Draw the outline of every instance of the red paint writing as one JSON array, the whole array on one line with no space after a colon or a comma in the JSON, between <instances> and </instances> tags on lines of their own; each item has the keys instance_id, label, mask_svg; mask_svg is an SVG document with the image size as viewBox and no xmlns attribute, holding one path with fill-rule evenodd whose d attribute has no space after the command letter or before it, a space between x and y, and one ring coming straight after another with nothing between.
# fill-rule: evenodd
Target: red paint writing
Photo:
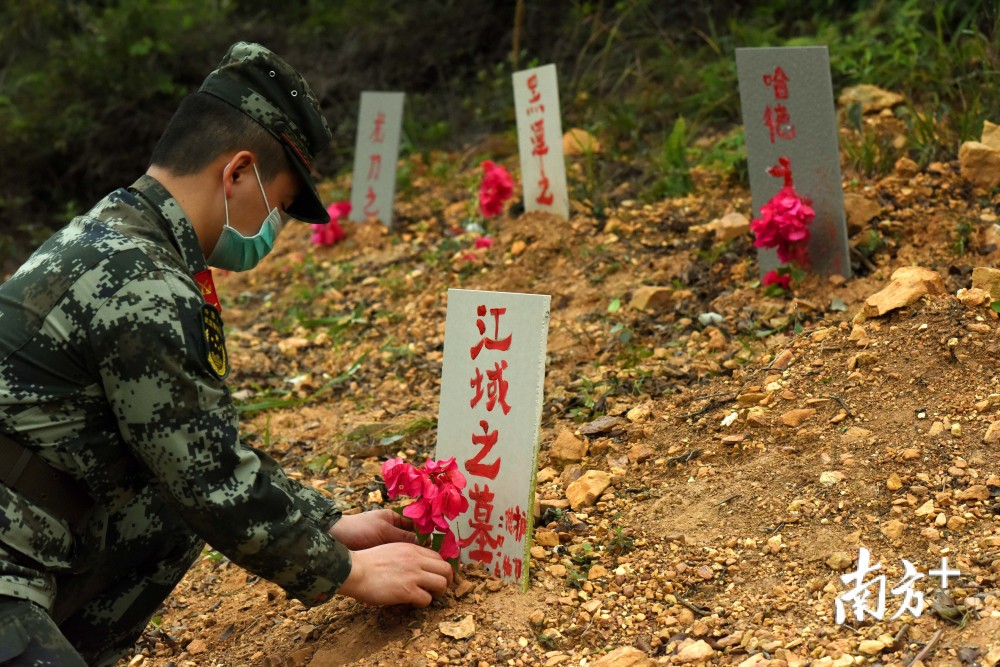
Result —
<instances>
[{"instance_id":1,"label":"red paint writing","mask_svg":"<svg viewBox=\"0 0 1000 667\"><path fill-rule=\"evenodd\" d=\"M765 74L763 77L764 84L769 87L773 88L774 94L774 98L780 100L788 99L788 87L787 83L789 78L780 66L776 66L773 74Z\"/></svg>"},{"instance_id":2,"label":"red paint writing","mask_svg":"<svg viewBox=\"0 0 1000 667\"><path fill-rule=\"evenodd\" d=\"M494 316L494 332L492 338L486 337L486 324L482 318L486 316L487 310L485 305L479 305L477 309L477 315L481 318L476 320L476 325L480 334L484 337L474 346L470 349L471 359L476 359L483 347L489 350L507 351L510 346L512 338L512 333L502 339L499 336L499 322L500 316L506 312L506 308L492 308L488 310Z\"/></svg>"},{"instance_id":3,"label":"red paint writing","mask_svg":"<svg viewBox=\"0 0 1000 667\"><path fill-rule=\"evenodd\" d=\"M503 517L505 530L518 542L522 541L526 532L527 526L527 516L522 510L520 506L505 509Z\"/></svg>"},{"instance_id":4,"label":"red paint writing","mask_svg":"<svg viewBox=\"0 0 1000 667\"><path fill-rule=\"evenodd\" d=\"M471 439L473 443L482 447L475 456L464 463L465 470L471 475L491 479L495 479L499 472L501 462L501 458L497 457L491 464L483 463L483 459L488 455L497 442L499 433L496 429L489 431L489 423L485 420L480 420L480 426L483 430L483 434L479 435L473 434Z\"/></svg>"},{"instance_id":5,"label":"red paint writing","mask_svg":"<svg viewBox=\"0 0 1000 667\"><path fill-rule=\"evenodd\" d=\"M473 560L487 564L493 563L494 554L492 550L503 544L504 540L504 535L493 535L493 526L491 522L494 495L486 484L480 491L479 485L475 484L469 495L474 504L473 517L469 522L469 526L473 528L473 532L470 536L459 541L461 547L465 548L475 543L477 548L469 551L469 558Z\"/></svg>"}]
</instances>

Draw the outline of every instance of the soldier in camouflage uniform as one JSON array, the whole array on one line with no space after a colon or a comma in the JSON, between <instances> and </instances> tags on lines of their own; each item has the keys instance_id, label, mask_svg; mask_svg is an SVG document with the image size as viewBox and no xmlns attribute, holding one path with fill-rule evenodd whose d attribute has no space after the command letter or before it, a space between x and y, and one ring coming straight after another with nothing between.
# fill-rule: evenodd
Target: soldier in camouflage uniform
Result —
<instances>
[{"instance_id":1,"label":"soldier in camouflage uniform","mask_svg":"<svg viewBox=\"0 0 1000 667\"><path fill-rule=\"evenodd\" d=\"M304 80L280 58L258 44L236 43L199 91L184 100L154 151L149 170L130 187L117 190L46 241L0 290L0 665L112 665L131 648L151 616L204 548L204 540L241 566L277 584L307 605L319 604L337 592L374 604L427 604L451 582L451 567L435 552L418 546L398 515L388 510L342 517L327 498L287 477L269 456L240 442L236 410L224 382L229 370L219 306L208 265L239 271L250 268L270 250L285 215L308 222L329 220L312 180L310 159L332 139L317 102Z\"/></svg>"}]
</instances>

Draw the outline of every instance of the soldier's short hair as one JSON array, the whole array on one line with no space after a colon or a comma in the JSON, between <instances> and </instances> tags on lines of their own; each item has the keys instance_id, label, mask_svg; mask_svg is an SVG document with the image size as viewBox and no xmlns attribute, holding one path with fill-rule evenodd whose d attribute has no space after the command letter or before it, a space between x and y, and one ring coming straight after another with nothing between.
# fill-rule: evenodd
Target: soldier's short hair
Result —
<instances>
[{"instance_id":1,"label":"soldier's short hair","mask_svg":"<svg viewBox=\"0 0 1000 667\"><path fill-rule=\"evenodd\" d=\"M202 170L221 154L232 151L249 150L257 157L259 171L262 179L268 182L283 171L291 171L292 167L281 143L263 127L238 109L216 97L199 91L185 98L170 121L152 153L150 164L164 168L178 176L192 175Z\"/></svg>"}]
</instances>

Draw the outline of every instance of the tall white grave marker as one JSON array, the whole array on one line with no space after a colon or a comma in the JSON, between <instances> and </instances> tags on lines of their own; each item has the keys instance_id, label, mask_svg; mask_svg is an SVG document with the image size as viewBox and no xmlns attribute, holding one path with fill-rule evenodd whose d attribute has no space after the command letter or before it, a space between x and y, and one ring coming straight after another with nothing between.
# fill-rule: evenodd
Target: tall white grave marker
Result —
<instances>
[{"instance_id":1,"label":"tall white grave marker","mask_svg":"<svg viewBox=\"0 0 1000 667\"><path fill-rule=\"evenodd\" d=\"M783 158L788 162L796 191L802 197L811 199L815 217L811 224L808 251L811 266L805 268L822 275L838 274L850 278L851 270L843 200L837 129L827 47L737 48L736 58L754 216L759 218L761 207L782 189L784 169L778 162ZM762 274L777 268L779 261L775 250L762 248L757 251Z\"/></svg>"},{"instance_id":2,"label":"tall white grave marker","mask_svg":"<svg viewBox=\"0 0 1000 667\"><path fill-rule=\"evenodd\" d=\"M568 219L569 205L562 141L561 120L556 67L551 64L513 73L513 82L524 205L526 211L546 211Z\"/></svg>"},{"instance_id":3,"label":"tall white grave marker","mask_svg":"<svg viewBox=\"0 0 1000 667\"><path fill-rule=\"evenodd\" d=\"M436 456L439 460L454 456L467 480L465 492L470 508L451 523L461 548L461 561L479 561L494 575L520 584L522 591L527 588L540 425L550 300L550 296L450 289L448 296Z\"/></svg>"},{"instance_id":4,"label":"tall white grave marker","mask_svg":"<svg viewBox=\"0 0 1000 667\"><path fill-rule=\"evenodd\" d=\"M363 221L373 217L378 218L386 227L391 227L404 99L405 94L401 92L362 92L361 97L357 132L351 196L350 220Z\"/></svg>"}]
</instances>

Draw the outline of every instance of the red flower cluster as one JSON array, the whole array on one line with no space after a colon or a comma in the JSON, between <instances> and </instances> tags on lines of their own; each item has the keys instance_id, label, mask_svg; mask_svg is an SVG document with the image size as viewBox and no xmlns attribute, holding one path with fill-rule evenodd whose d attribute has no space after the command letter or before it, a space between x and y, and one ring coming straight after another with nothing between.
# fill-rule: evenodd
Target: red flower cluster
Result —
<instances>
[{"instance_id":1,"label":"red flower cluster","mask_svg":"<svg viewBox=\"0 0 1000 667\"><path fill-rule=\"evenodd\" d=\"M513 179L504 167L486 159L482 164L484 172L479 191L479 209L481 214L487 218L499 215L503 210L503 204L513 195Z\"/></svg>"},{"instance_id":2,"label":"red flower cluster","mask_svg":"<svg viewBox=\"0 0 1000 667\"><path fill-rule=\"evenodd\" d=\"M783 188L761 208L761 218L755 219L749 225L755 236L755 248L776 248L779 260L784 263L794 262L801 267L808 267L809 261L807 245L810 233L808 227L815 216L810 199L800 197L794 188L790 163L788 157L781 157L778 164L767 171L773 176L784 178Z\"/></svg>"},{"instance_id":3,"label":"red flower cluster","mask_svg":"<svg viewBox=\"0 0 1000 667\"><path fill-rule=\"evenodd\" d=\"M345 201L343 202L334 202L328 206L327 211L331 218L329 222L325 224L313 224L312 227L314 232L311 238L311 242L316 245L325 246L333 245L345 237L345 233L339 223L340 219L345 218L351 213L351 204Z\"/></svg>"},{"instance_id":4,"label":"red flower cluster","mask_svg":"<svg viewBox=\"0 0 1000 667\"><path fill-rule=\"evenodd\" d=\"M788 274L780 274L775 270L771 270L765 274L762 280L762 285L765 287L772 285L776 285L786 290L790 288L791 280L791 276Z\"/></svg>"},{"instance_id":5,"label":"red flower cluster","mask_svg":"<svg viewBox=\"0 0 1000 667\"><path fill-rule=\"evenodd\" d=\"M441 556L447 559L458 557L460 550L456 539L447 522L468 510L469 503L462 493L467 481L458 468L455 457L439 461L427 460L420 469L400 458L385 461L382 466L382 476L385 481L389 499L402 495L417 499L404 508L402 514L413 521L418 534L430 535L436 531L443 534L443 540L439 549Z\"/></svg>"}]
</instances>

